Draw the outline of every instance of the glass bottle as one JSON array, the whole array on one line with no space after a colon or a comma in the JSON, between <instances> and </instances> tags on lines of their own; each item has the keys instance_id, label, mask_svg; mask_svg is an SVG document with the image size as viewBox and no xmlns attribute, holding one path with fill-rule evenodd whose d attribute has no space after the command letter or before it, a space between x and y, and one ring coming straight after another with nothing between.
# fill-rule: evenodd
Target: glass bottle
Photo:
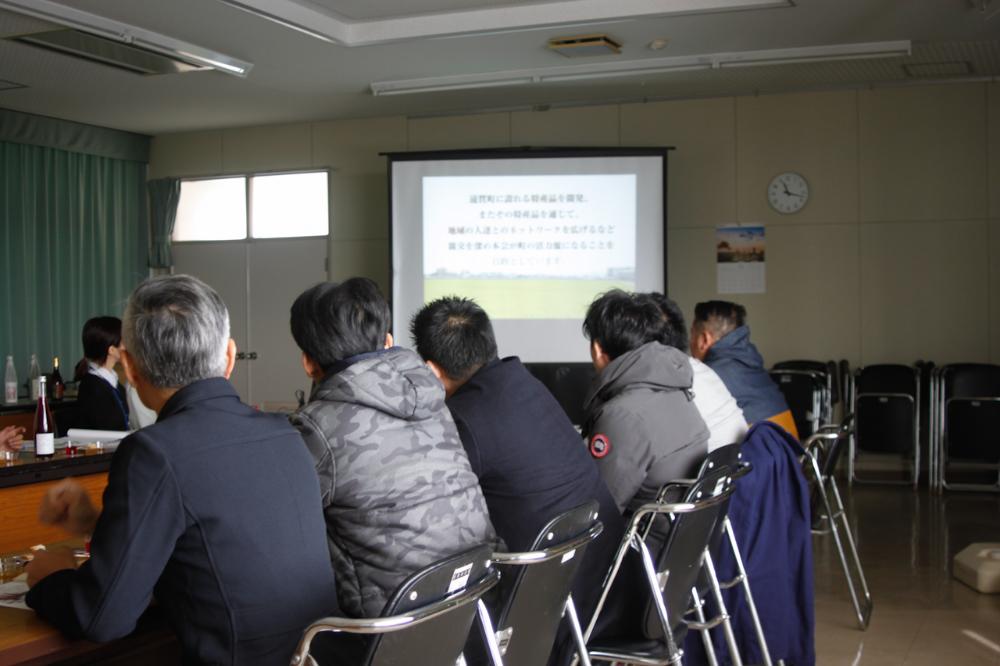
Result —
<instances>
[{"instance_id":1,"label":"glass bottle","mask_svg":"<svg viewBox=\"0 0 1000 666\"><path fill-rule=\"evenodd\" d=\"M41 373L36 354L31 354L29 366L29 386L30 396L32 400L37 400L39 393L39 380Z\"/></svg>"},{"instance_id":2,"label":"glass bottle","mask_svg":"<svg viewBox=\"0 0 1000 666\"><path fill-rule=\"evenodd\" d=\"M44 376L40 376L38 380L39 391L37 399L36 411L34 424L35 428L35 458L44 459L51 458L54 454L55 425L48 404L46 393L46 381Z\"/></svg>"},{"instance_id":3,"label":"glass bottle","mask_svg":"<svg viewBox=\"0 0 1000 666\"><path fill-rule=\"evenodd\" d=\"M5 403L9 404L13 404L17 402L18 395L17 376L12 356L8 355L6 358L5 381Z\"/></svg>"},{"instance_id":4,"label":"glass bottle","mask_svg":"<svg viewBox=\"0 0 1000 666\"><path fill-rule=\"evenodd\" d=\"M60 401L63 399L65 391L65 384L62 378L59 367L59 357L55 356L53 359L53 370L51 376L51 387L53 400Z\"/></svg>"}]
</instances>

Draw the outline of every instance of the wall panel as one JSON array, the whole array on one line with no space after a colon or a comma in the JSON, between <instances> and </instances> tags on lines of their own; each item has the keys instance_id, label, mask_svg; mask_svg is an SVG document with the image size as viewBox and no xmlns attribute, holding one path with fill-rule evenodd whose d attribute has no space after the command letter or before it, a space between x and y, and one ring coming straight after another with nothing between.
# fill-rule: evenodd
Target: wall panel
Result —
<instances>
[{"instance_id":1,"label":"wall panel","mask_svg":"<svg viewBox=\"0 0 1000 666\"><path fill-rule=\"evenodd\" d=\"M989 357L988 223L984 221L955 222L871 223L861 226L861 313L862 361L867 364L880 362L911 363L919 359L930 359L939 364L958 362L986 362Z\"/></svg>"},{"instance_id":2,"label":"wall panel","mask_svg":"<svg viewBox=\"0 0 1000 666\"><path fill-rule=\"evenodd\" d=\"M580 107L548 110L540 112L532 111L519 111L510 114L511 134L511 146L620 146L619 133L619 106Z\"/></svg>"},{"instance_id":3,"label":"wall panel","mask_svg":"<svg viewBox=\"0 0 1000 666\"><path fill-rule=\"evenodd\" d=\"M735 101L731 98L622 105L621 110L621 143L625 146L676 146L669 156L668 193L668 225L681 227L702 226L712 227L736 221Z\"/></svg>"},{"instance_id":4,"label":"wall panel","mask_svg":"<svg viewBox=\"0 0 1000 666\"><path fill-rule=\"evenodd\" d=\"M894 221L968 219L987 218L986 99L984 83L866 90L859 92L861 220L866 221Z\"/></svg>"},{"instance_id":5,"label":"wall panel","mask_svg":"<svg viewBox=\"0 0 1000 666\"><path fill-rule=\"evenodd\" d=\"M785 95L771 95L737 98L737 118L738 219L743 223L788 224L845 222L858 220L858 154L857 99L855 91ZM774 176L789 171L800 173L809 184L810 195L807 205L795 214L781 214L774 211L767 201L766 190Z\"/></svg>"}]
</instances>

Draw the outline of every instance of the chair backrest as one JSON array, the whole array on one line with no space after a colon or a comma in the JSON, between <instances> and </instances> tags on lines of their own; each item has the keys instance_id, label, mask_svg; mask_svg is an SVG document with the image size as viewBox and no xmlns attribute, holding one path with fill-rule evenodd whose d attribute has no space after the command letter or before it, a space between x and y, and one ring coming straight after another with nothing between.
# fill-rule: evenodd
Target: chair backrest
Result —
<instances>
[{"instance_id":1,"label":"chair backrest","mask_svg":"<svg viewBox=\"0 0 1000 666\"><path fill-rule=\"evenodd\" d=\"M561 363L540 362L536 363L525 363L525 367L549 390L563 408L572 423L576 425L583 425L585 417L584 406L586 395L595 374L592 363Z\"/></svg>"},{"instance_id":2,"label":"chair backrest","mask_svg":"<svg viewBox=\"0 0 1000 666\"><path fill-rule=\"evenodd\" d=\"M601 525L598 519L598 502L590 501L553 518L540 532L533 543L530 555L523 564L507 564L501 559L498 564L505 576L510 575L501 585L502 596L494 622L505 663L527 666L543 666L548 660L575 576L590 541L600 533Z\"/></svg>"},{"instance_id":3,"label":"chair backrest","mask_svg":"<svg viewBox=\"0 0 1000 666\"><path fill-rule=\"evenodd\" d=\"M918 395L918 376L915 367L898 364L873 364L856 369L855 377L856 394L889 393L896 393L909 395L916 399Z\"/></svg>"},{"instance_id":4,"label":"chair backrest","mask_svg":"<svg viewBox=\"0 0 1000 666\"><path fill-rule=\"evenodd\" d=\"M941 368L945 399L952 398L1000 397L1000 366L989 364L977 364L964 363L946 365Z\"/></svg>"},{"instance_id":5,"label":"chair backrest","mask_svg":"<svg viewBox=\"0 0 1000 666\"><path fill-rule=\"evenodd\" d=\"M369 666L399 666L413 663L416 655L421 666L453 666L462 652L476 613L475 598L447 613L408 629L373 636L362 664ZM382 617L396 616L416 611L454 595L492 575L490 564L493 548L485 544L436 563L412 575L399 586L383 610Z\"/></svg>"},{"instance_id":6,"label":"chair backrest","mask_svg":"<svg viewBox=\"0 0 1000 666\"><path fill-rule=\"evenodd\" d=\"M832 404L837 404L840 400L842 394L840 377L837 363L832 360L828 361L806 360L798 359L778 362L773 365L773 369L780 369L803 370L820 373L826 377L828 388L831 394L831 400Z\"/></svg>"},{"instance_id":7,"label":"chair backrest","mask_svg":"<svg viewBox=\"0 0 1000 666\"><path fill-rule=\"evenodd\" d=\"M669 615L671 633L677 643L681 643L687 627L681 620L691 605L691 590L696 586L701 568L703 553L710 543L716 530L720 529L729 501L722 501L693 511L673 514L669 531L664 545L659 553L652 553L657 574L662 586L662 596ZM697 505L711 498L729 498L733 492L732 467L725 466L712 469L695 481L687 492L683 501ZM644 624L644 633L647 638L663 639L663 626L651 601L647 606ZM652 533L646 542L657 542Z\"/></svg>"},{"instance_id":8,"label":"chair backrest","mask_svg":"<svg viewBox=\"0 0 1000 666\"><path fill-rule=\"evenodd\" d=\"M827 390L827 380L825 374L810 370L796 369L773 369L770 374L785 397L793 416L800 437L804 438L812 434L816 429L816 425L822 417L824 396Z\"/></svg>"},{"instance_id":9,"label":"chair backrest","mask_svg":"<svg viewBox=\"0 0 1000 666\"><path fill-rule=\"evenodd\" d=\"M1000 399L952 398L947 401L945 410L946 454L948 459L993 464L1000 463L1000 446L997 446L997 439L1000 432Z\"/></svg>"},{"instance_id":10,"label":"chair backrest","mask_svg":"<svg viewBox=\"0 0 1000 666\"><path fill-rule=\"evenodd\" d=\"M856 444L859 449L869 451L913 454L918 421L920 394L919 373L915 367L896 364L876 364L859 368L856 372L855 384L856 388L854 411L857 418L856 435Z\"/></svg>"}]
</instances>

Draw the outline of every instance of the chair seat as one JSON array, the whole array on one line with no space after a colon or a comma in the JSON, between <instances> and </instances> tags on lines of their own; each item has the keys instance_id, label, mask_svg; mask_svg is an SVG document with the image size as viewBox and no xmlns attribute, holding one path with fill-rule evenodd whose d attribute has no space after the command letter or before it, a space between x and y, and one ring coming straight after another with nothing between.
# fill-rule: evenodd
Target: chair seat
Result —
<instances>
[{"instance_id":1,"label":"chair seat","mask_svg":"<svg viewBox=\"0 0 1000 666\"><path fill-rule=\"evenodd\" d=\"M670 664L670 654L665 644L659 641L646 639L631 640L621 639L612 639L607 641L593 642L588 646L588 652L592 660L618 661L629 663L657 666Z\"/></svg>"}]
</instances>

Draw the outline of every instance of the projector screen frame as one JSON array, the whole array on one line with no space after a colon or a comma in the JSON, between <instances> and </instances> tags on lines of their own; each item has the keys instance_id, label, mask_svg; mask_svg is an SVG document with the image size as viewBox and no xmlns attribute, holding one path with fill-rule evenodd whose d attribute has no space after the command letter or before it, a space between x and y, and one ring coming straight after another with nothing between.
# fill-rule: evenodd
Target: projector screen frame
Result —
<instances>
[{"instance_id":1,"label":"projector screen frame","mask_svg":"<svg viewBox=\"0 0 1000 666\"><path fill-rule=\"evenodd\" d=\"M394 249L393 162L441 160L461 160L574 158L625 157L660 157L662 161L662 189L663 193L662 214L663 294L668 293L668 266L667 262L668 238L668 157L674 146L600 147L543 147L522 146L494 148L385 152L379 154L387 158L388 210L388 241L389 293L385 295L393 312L395 295L393 289L395 282ZM393 317L391 329L394 337L398 338L397 323ZM401 332L407 328L407 322L403 322Z\"/></svg>"}]
</instances>

